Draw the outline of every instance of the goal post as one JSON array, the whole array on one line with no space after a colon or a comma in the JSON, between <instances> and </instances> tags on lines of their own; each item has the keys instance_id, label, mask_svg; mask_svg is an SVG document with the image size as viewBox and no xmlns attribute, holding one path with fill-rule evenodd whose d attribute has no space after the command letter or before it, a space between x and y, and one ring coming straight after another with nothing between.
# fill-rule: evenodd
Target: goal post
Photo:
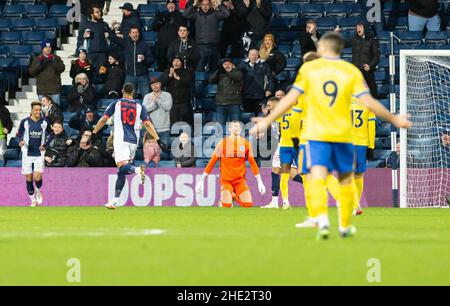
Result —
<instances>
[{"instance_id":1,"label":"goal post","mask_svg":"<svg viewBox=\"0 0 450 306\"><path fill-rule=\"evenodd\" d=\"M410 130L400 129L400 208L448 207L450 199L450 144L446 144L445 135L450 135L450 50L400 50L400 114L410 114L413 125Z\"/></svg>"}]
</instances>

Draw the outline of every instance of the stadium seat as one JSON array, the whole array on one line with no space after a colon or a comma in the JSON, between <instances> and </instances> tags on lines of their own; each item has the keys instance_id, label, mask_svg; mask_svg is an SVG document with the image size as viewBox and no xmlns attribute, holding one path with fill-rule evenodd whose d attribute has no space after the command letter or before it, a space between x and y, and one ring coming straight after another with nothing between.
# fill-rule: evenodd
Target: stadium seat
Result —
<instances>
[{"instance_id":1,"label":"stadium seat","mask_svg":"<svg viewBox=\"0 0 450 306\"><path fill-rule=\"evenodd\" d=\"M389 124L381 124L383 125L378 125L376 128L376 136L379 137L389 137L391 132L391 128Z\"/></svg>"},{"instance_id":2,"label":"stadium seat","mask_svg":"<svg viewBox=\"0 0 450 306\"><path fill-rule=\"evenodd\" d=\"M399 17L397 20L397 25L396 23L395 30L398 31L408 31L408 17Z\"/></svg>"},{"instance_id":3,"label":"stadium seat","mask_svg":"<svg viewBox=\"0 0 450 306\"><path fill-rule=\"evenodd\" d=\"M354 3L352 4L348 4L348 16L351 17L357 17L361 18L363 11L363 10L360 4Z\"/></svg>"},{"instance_id":4,"label":"stadium seat","mask_svg":"<svg viewBox=\"0 0 450 306\"><path fill-rule=\"evenodd\" d=\"M22 167L22 161L20 160L10 160L6 163L5 167L11 167L18 168Z\"/></svg>"},{"instance_id":5,"label":"stadium seat","mask_svg":"<svg viewBox=\"0 0 450 306\"><path fill-rule=\"evenodd\" d=\"M272 30L277 31L288 31L291 21L291 19L283 18L274 18L273 20L272 18L271 24L270 26Z\"/></svg>"},{"instance_id":6,"label":"stadium seat","mask_svg":"<svg viewBox=\"0 0 450 306\"><path fill-rule=\"evenodd\" d=\"M387 78L386 77L386 72L382 71L376 71L375 74L375 79L377 83L377 84L381 84L385 83Z\"/></svg>"},{"instance_id":7,"label":"stadium seat","mask_svg":"<svg viewBox=\"0 0 450 306\"><path fill-rule=\"evenodd\" d=\"M209 76L208 72L195 72L195 80L198 81L207 81L209 80Z\"/></svg>"},{"instance_id":8,"label":"stadium seat","mask_svg":"<svg viewBox=\"0 0 450 306\"><path fill-rule=\"evenodd\" d=\"M288 4L283 4L279 7L278 8L276 14L279 18L297 18L299 17L301 8L299 4L294 3L290 3Z\"/></svg>"},{"instance_id":9,"label":"stadium seat","mask_svg":"<svg viewBox=\"0 0 450 306\"><path fill-rule=\"evenodd\" d=\"M50 8L49 12L48 13L48 17L57 18L66 18L67 13L69 10L71 8L67 6L62 4L53 4Z\"/></svg>"},{"instance_id":10,"label":"stadium seat","mask_svg":"<svg viewBox=\"0 0 450 306\"><path fill-rule=\"evenodd\" d=\"M318 30L322 33L334 30L337 24L338 24L337 19L338 18L330 17L321 17L323 18L318 18L316 21Z\"/></svg>"},{"instance_id":11,"label":"stadium seat","mask_svg":"<svg viewBox=\"0 0 450 306\"><path fill-rule=\"evenodd\" d=\"M347 4L343 3L336 3L334 4L329 4L326 8L326 16L329 17L346 17L348 13L349 8L348 8Z\"/></svg>"},{"instance_id":12,"label":"stadium seat","mask_svg":"<svg viewBox=\"0 0 450 306\"><path fill-rule=\"evenodd\" d=\"M4 167L5 165L4 161L2 160L0 160L0 167Z\"/></svg>"},{"instance_id":13,"label":"stadium seat","mask_svg":"<svg viewBox=\"0 0 450 306\"><path fill-rule=\"evenodd\" d=\"M403 41L405 43L411 45L417 45L422 43L423 39L423 35L422 31L409 31L407 32L396 32L397 37Z\"/></svg>"},{"instance_id":14,"label":"stadium seat","mask_svg":"<svg viewBox=\"0 0 450 306\"><path fill-rule=\"evenodd\" d=\"M19 145L18 141L16 137L11 137L8 146L9 149L18 149L20 148Z\"/></svg>"},{"instance_id":15,"label":"stadium seat","mask_svg":"<svg viewBox=\"0 0 450 306\"><path fill-rule=\"evenodd\" d=\"M298 58L289 58L288 60L287 58L287 63L286 70L288 70L292 71L297 70L300 65L300 59Z\"/></svg>"},{"instance_id":16,"label":"stadium seat","mask_svg":"<svg viewBox=\"0 0 450 306\"><path fill-rule=\"evenodd\" d=\"M23 44L32 45L40 45L40 44L46 37L46 33L41 31L37 31L39 32L26 32L22 33L22 42Z\"/></svg>"},{"instance_id":17,"label":"stadium seat","mask_svg":"<svg viewBox=\"0 0 450 306\"><path fill-rule=\"evenodd\" d=\"M28 18L45 18L47 14L47 6L45 5L28 5L24 6L24 15Z\"/></svg>"},{"instance_id":18,"label":"stadium seat","mask_svg":"<svg viewBox=\"0 0 450 306\"><path fill-rule=\"evenodd\" d=\"M300 15L304 18L315 18L324 17L325 7L323 4L319 3L311 3L313 4L304 5L302 9L302 14Z\"/></svg>"},{"instance_id":19,"label":"stadium seat","mask_svg":"<svg viewBox=\"0 0 450 306\"><path fill-rule=\"evenodd\" d=\"M21 42L21 37L20 32L1 32L0 35L0 44L7 45L19 45Z\"/></svg>"},{"instance_id":20,"label":"stadium seat","mask_svg":"<svg viewBox=\"0 0 450 306\"><path fill-rule=\"evenodd\" d=\"M23 16L23 12L24 10L23 5L19 4L14 4L12 5L6 5L3 9L1 16L3 18L22 18Z\"/></svg>"},{"instance_id":21,"label":"stadium seat","mask_svg":"<svg viewBox=\"0 0 450 306\"><path fill-rule=\"evenodd\" d=\"M278 50L287 57L290 57L291 51L291 46L288 44L281 44L278 46Z\"/></svg>"},{"instance_id":22,"label":"stadium seat","mask_svg":"<svg viewBox=\"0 0 450 306\"><path fill-rule=\"evenodd\" d=\"M9 55L9 50L7 46L0 46L0 58L7 58Z\"/></svg>"},{"instance_id":23,"label":"stadium seat","mask_svg":"<svg viewBox=\"0 0 450 306\"><path fill-rule=\"evenodd\" d=\"M169 160L171 161L161 160L158 165L159 168L173 168L177 167L175 166L175 162L171 160Z\"/></svg>"},{"instance_id":24,"label":"stadium seat","mask_svg":"<svg viewBox=\"0 0 450 306\"><path fill-rule=\"evenodd\" d=\"M378 71L390 72L389 71L389 59L387 58L381 58L379 63L378 66Z\"/></svg>"},{"instance_id":25,"label":"stadium seat","mask_svg":"<svg viewBox=\"0 0 450 306\"><path fill-rule=\"evenodd\" d=\"M299 18L295 19L292 19L290 22L290 29L291 31L295 31L304 30L306 26L307 19L303 18Z\"/></svg>"},{"instance_id":26,"label":"stadium seat","mask_svg":"<svg viewBox=\"0 0 450 306\"><path fill-rule=\"evenodd\" d=\"M52 31L56 32L58 28L58 20L55 18L41 18L35 20L35 27L37 31Z\"/></svg>"},{"instance_id":27,"label":"stadium seat","mask_svg":"<svg viewBox=\"0 0 450 306\"><path fill-rule=\"evenodd\" d=\"M196 108L201 111L215 111L216 109L215 99L213 98L199 98L195 99Z\"/></svg>"},{"instance_id":28,"label":"stadium seat","mask_svg":"<svg viewBox=\"0 0 450 306\"><path fill-rule=\"evenodd\" d=\"M0 19L0 32L9 31L11 30L11 23L10 19Z\"/></svg>"},{"instance_id":29,"label":"stadium seat","mask_svg":"<svg viewBox=\"0 0 450 306\"><path fill-rule=\"evenodd\" d=\"M282 32L276 33L276 37L279 43L292 43L296 41L299 41L299 34L295 32L291 31L289 32Z\"/></svg>"},{"instance_id":30,"label":"stadium seat","mask_svg":"<svg viewBox=\"0 0 450 306\"><path fill-rule=\"evenodd\" d=\"M30 59L32 54L32 50L31 46L27 45L11 45L8 47L9 51L9 56L13 58L26 58Z\"/></svg>"},{"instance_id":31,"label":"stadium seat","mask_svg":"<svg viewBox=\"0 0 450 306\"><path fill-rule=\"evenodd\" d=\"M160 6L156 4L139 4L138 7L137 11L138 11L140 17L155 17L159 11Z\"/></svg>"},{"instance_id":32,"label":"stadium seat","mask_svg":"<svg viewBox=\"0 0 450 306\"><path fill-rule=\"evenodd\" d=\"M154 20L154 18L153 17L149 17L143 18L141 16L140 21L141 19L141 24L145 32L146 31L151 31L151 26Z\"/></svg>"},{"instance_id":33,"label":"stadium seat","mask_svg":"<svg viewBox=\"0 0 450 306\"><path fill-rule=\"evenodd\" d=\"M19 160L20 156L20 151L16 148L12 149L8 149L5 151L4 158L5 161L15 160Z\"/></svg>"},{"instance_id":34,"label":"stadium seat","mask_svg":"<svg viewBox=\"0 0 450 306\"><path fill-rule=\"evenodd\" d=\"M28 18L26 19L15 19L11 20L12 30L13 31L33 31L35 24L33 19Z\"/></svg>"},{"instance_id":35,"label":"stadium seat","mask_svg":"<svg viewBox=\"0 0 450 306\"><path fill-rule=\"evenodd\" d=\"M299 45L293 45L292 49L291 54L292 57L301 58L302 54L301 50L301 46Z\"/></svg>"},{"instance_id":36,"label":"stadium seat","mask_svg":"<svg viewBox=\"0 0 450 306\"><path fill-rule=\"evenodd\" d=\"M143 40L153 46L154 45L156 44L157 36L157 32L150 32L146 31L148 32L142 32L142 36Z\"/></svg>"},{"instance_id":37,"label":"stadium seat","mask_svg":"<svg viewBox=\"0 0 450 306\"><path fill-rule=\"evenodd\" d=\"M241 113L240 117L241 123L242 121L245 125L246 124L251 121L251 118L255 116L254 115L253 113L248 113L244 112L242 113Z\"/></svg>"},{"instance_id":38,"label":"stadium seat","mask_svg":"<svg viewBox=\"0 0 450 306\"><path fill-rule=\"evenodd\" d=\"M338 23L340 27L343 31L351 31L355 29L356 25L361 19L361 18L357 16L353 16L353 17L344 18L340 18L338 21Z\"/></svg>"},{"instance_id":39,"label":"stadium seat","mask_svg":"<svg viewBox=\"0 0 450 306\"><path fill-rule=\"evenodd\" d=\"M100 112L100 110L104 111L109 105L115 101L114 99L99 99L97 102L97 108Z\"/></svg>"},{"instance_id":40,"label":"stadium seat","mask_svg":"<svg viewBox=\"0 0 450 306\"><path fill-rule=\"evenodd\" d=\"M437 44L444 45L448 43L449 41L449 34L445 31L440 32L428 31L425 37L425 43L428 44Z\"/></svg>"}]
</instances>

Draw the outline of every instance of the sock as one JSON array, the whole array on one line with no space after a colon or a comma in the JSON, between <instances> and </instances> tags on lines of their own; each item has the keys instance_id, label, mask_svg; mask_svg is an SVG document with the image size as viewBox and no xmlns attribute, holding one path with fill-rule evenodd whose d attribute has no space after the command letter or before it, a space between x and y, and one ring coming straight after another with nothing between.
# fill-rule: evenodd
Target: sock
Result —
<instances>
[{"instance_id":1,"label":"sock","mask_svg":"<svg viewBox=\"0 0 450 306\"><path fill-rule=\"evenodd\" d=\"M240 207L249 208L253 207L253 202L240 202L239 204L242 206Z\"/></svg>"},{"instance_id":2,"label":"sock","mask_svg":"<svg viewBox=\"0 0 450 306\"><path fill-rule=\"evenodd\" d=\"M225 208L231 208L232 207L232 203L228 203L222 202L222 207Z\"/></svg>"},{"instance_id":3,"label":"sock","mask_svg":"<svg viewBox=\"0 0 450 306\"><path fill-rule=\"evenodd\" d=\"M315 217L323 220L322 225L326 223L324 220L328 219L328 199L327 188L325 182L325 180L321 179L315 179L308 182L308 186L310 194L310 205L311 217Z\"/></svg>"},{"instance_id":4,"label":"sock","mask_svg":"<svg viewBox=\"0 0 450 306\"><path fill-rule=\"evenodd\" d=\"M304 181L301 175L299 174L297 174L292 180L295 182L302 184L303 184Z\"/></svg>"},{"instance_id":5,"label":"sock","mask_svg":"<svg viewBox=\"0 0 450 306\"><path fill-rule=\"evenodd\" d=\"M289 203L289 189L288 185L290 177L290 174L288 173L282 173L281 176L280 187L283 200L283 203Z\"/></svg>"},{"instance_id":6,"label":"sock","mask_svg":"<svg viewBox=\"0 0 450 306\"><path fill-rule=\"evenodd\" d=\"M271 175L272 179L272 194L274 197L278 197L279 196L280 188L280 175L273 172L272 173Z\"/></svg>"},{"instance_id":7,"label":"sock","mask_svg":"<svg viewBox=\"0 0 450 306\"><path fill-rule=\"evenodd\" d=\"M338 202L340 201L339 197L340 193L340 185L339 181L334 175L330 174L329 174L326 180L326 185L329 192L336 202Z\"/></svg>"},{"instance_id":8,"label":"sock","mask_svg":"<svg viewBox=\"0 0 450 306\"><path fill-rule=\"evenodd\" d=\"M357 198L357 203L355 203L355 208L359 208L360 207L360 203L362 196L364 184L364 177L358 177L360 178L355 177L354 181L355 181L356 194Z\"/></svg>"},{"instance_id":9,"label":"sock","mask_svg":"<svg viewBox=\"0 0 450 306\"><path fill-rule=\"evenodd\" d=\"M125 174L119 172L121 171L119 170L118 178L117 178L115 190L115 198L119 198L122 192L122 190L126 182L126 178Z\"/></svg>"},{"instance_id":10,"label":"sock","mask_svg":"<svg viewBox=\"0 0 450 306\"><path fill-rule=\"evenodd\" d=\"M309 183L307 179L305 174L303 177L303 184L305 201L305 205L307 209L308 213L308 216L311 218L315 218L318 216L313 214L315 213L311 210L310 197L310 192Z\"/></svg>"},{"instance_id":11,"label":"sock","mask_svg":"<svg viewBox=\"0 0 450 306\"><path fill-rule=\"evenodd\" d=\"M34 196L35 191L34 188L33 182L28 182L27 180L26 184L27 190L30 197Z\"/></svg>"},{"instance_id":12,"label":"sock","mask_svg":"<svg viewBox=\"0 0 450 306\"><path fill-rule=\"evenodd\" d=\"M130 164L126 164L128 165L125 165L119 168L119 174L128 175L129 175L136 172L136 168Z\"/></svg>"},{"instance_id":13,"label":"sock","mask_svg":"<svg viewBox=\"0 0 450 306\"><path fill-rule=\"evenodd\" d=\"M339 225L341 229L347 229L351 225L351 221L354 204L355 198L355 188L353 183L346 185L341 185L340 201L339 216Z\"/></svg>"},{"instance_id":14,"label":"sock","mask_svg":"<svg viewBox=\"0 0 450 306\"><path fill-rule=\"evenodd\" d=\"M272 205L278 205L278 198L280 197L277 196L273 196L272 199Z\"/></svg>"},{"instance_id":15,"label":"sock","mask_svg":"<svg viewBox=\"0 0 450 306\"><path fill-rule=\"evenodd\" d=\"M43 183L42 179L41 181L36 181L34 182L37 189L40 190L42 187Z\"/></svg>"}]
</instances>

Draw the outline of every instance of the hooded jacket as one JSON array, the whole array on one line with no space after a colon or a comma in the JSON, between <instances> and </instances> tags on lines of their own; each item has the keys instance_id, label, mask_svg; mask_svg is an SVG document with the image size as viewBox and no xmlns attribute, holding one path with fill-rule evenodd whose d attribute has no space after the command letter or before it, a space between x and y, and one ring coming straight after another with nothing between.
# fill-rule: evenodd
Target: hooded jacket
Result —
<instances>
[{"instance_id":1,"label":"hooded jacket","mask_svg":"<svg viewBox=\"0 0 450 306\"><path fill-rule=\"evenodd\" d=\"M50 136L45 145L46 151L46 156L54 157L56 159L51 163L45 162L46 167L65 167L66 163L67 155L67 147L66 142L68 138L64 130L61 134L57 135L56 136L53 132Z\"/></svg>"},{"instance_id":2,"label":"hooded jacket","mask_svg":"<svg viewBox=\"0 0 450 306\"><path fill-rule=\"evenodd\" d=\"M242 74L240 70L236 68L229 72L225 71L221 65L219 69L209 78L209 83L213 84L217 84L216 104L225 106L228 105L240 105L242 102L241 90L242 88Z\"/></svg>"},{"instance_id":3,"label":"hooded jacket","mask_svg":"<svg viewBox=\"0 0 450 306\"><path fill-rule=\"evenodd\" d=\"M365 33L364 37L360 37L357 33L351 38L346 41L346 47L352 47L352 63L360 69L362 70L363 65L367 64L371 67L371 71L374 71L380 60L380 53L379 44L377 39L365 26Z\"/></svg>"}]
</instances>

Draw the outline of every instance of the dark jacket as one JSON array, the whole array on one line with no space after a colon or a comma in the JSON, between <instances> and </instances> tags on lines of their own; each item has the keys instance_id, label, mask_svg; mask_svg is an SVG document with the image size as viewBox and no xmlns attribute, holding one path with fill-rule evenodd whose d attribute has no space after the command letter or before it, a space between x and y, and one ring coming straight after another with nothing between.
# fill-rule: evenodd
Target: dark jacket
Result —
<instances>
[{"instance_id":1,"label":"dark jacket","mask_svg":"<svg viewBox=\"0 0 450 306\"><path fill-rule=\"evenodd\" d=\"M191 0L187 6L183 16L189 19L195 21L196 36L196 40L199 45L218 45L220 41L219 22L224 19L228 18L230 14L229 10L222 5L215 11L212 7L206 14L198 7L193 7Z\"/></svg>"},{"instance_id":2,"label":"dark jacket","mask_svg":"<svg viewBox=\"0 0 450 306\"><path fill-rule=\"evenodd\" d=\"M316 52L317 50L317 48L314 42L311 37L312 35L308 33L302 33L300 37L300 43L301 47L302 57L309 52ZM317 39L320 40L321 36L321 35L318 31L316 34Z\"/></svg>"},{"instance_id":3,"label":"dark jacket","mask_svg":"<svg viewBox=\"0 0 450 306\"><path fill-rule=\"evenodd\" d=\"M87 59L86 60L86 65L82 67L80 64L80 60L78 59L73 61L72 62L72 63L70 71L70 77L74 80L76 76L81 73L85 73L88 77L90 81L93 81L93 68Z\"/></svg>"},{"instance_id":4,"label":"dark jacket","mask_svg":"<svg viewBox=\"0 0 450 306\"><path fill-rule=\"evenodd\" d=\"M2 126L8 130L10 133L14 125L13 124L12 119L9 111L4 105L0 104L0 120L2 124Z\"/></svg>"},{"instance_id":5,"label":"dark jacket","mask_svg":"<svg viewBox=\"0 0 450 306\"><path fill-rule=\"evenodd\" d=\"M127 76L142 76L147 75L148 71L148 67L153 63L153 56L151 51L151 47L140 37L139 41L134 41L128 36L124 36L125 38L121 38L117 37L115 33L111 31L110 34L110 39L115 43L122 47L124 57L125 61L125 72ZM144 55L144 61L138 62L138 55Z\"/></svg>"},{"instance_id":6,"label":"dark jacket","mask_svg":"<svg viewBox=\"0 0 450 306\"><path fill-rule=\"evenodd\" d=\"M53 103L48 111L48 113L46 117L44 113L45 120L46 118L50 123L52 126L54 122L57 121L63 122L64 118L63 117L63 113L59 106L55 103Z\"/></svg>"},{"instance_id":7,"label":"dark jacket","mask_svg":"<svg viewBox=\"0 0 450 306\"><path fill-rule=\"evenodd\" d=\"M80 2L80 9L82 14L88 17L90 17L89 8L94 5L96 5L102 9L103 11L105 4L105 2L112 2L109 0L79 0ZM65 1L64 4L68 2L66 1ZM50 2L54 2L56 1L52 1Z\"/></svg>"},{"instance_id":8,"label":"dark jacket","mask_svg":"<svg viewBox=\"0 0 450 306\"><path fill-rule=\"evenodd\" d=\"M121 66L119 65L110 65L109 62L106 66L107 70L106 81L105 85L106 87L106 92L107 96L110 92L116 91L119 96L121 96L121 92L125 79L124 72Z\"/></svg>"},{"instance_id":9,"label":"dark jacket","mask_svg":"<svg viewBox=\"0 0 450 306\"><path fill-rule=\"evenodd\" d=\"M69 123L69 127L75 130L79 130L81 135L85 130L89 130L93 129L95 125L96 125L101 118L97 113L94 116L94 120L91 122L87 121L85 116L85 112L80 110L70 119ZM102 130L102 131L106 129L107 127L106 125Z\"/></svg>"},{"instance_id":10,"label":"dark jacket","mask_svg":"<svg viewBox=\"0 0 450 306\"><path fill-rule=\"evenodd\" d=\"M269 27L272 14L272 4L270 0L262 0L260 9L256 4L256 0L250 0L250 5L248 9L242 0L238 0L236 3L236 7L239 11L239 14L243 16L245 19L244 31L253 32L257 37L261 37L265 35Z\"/></svg>"},{"instance_id":11,"label":"dark jacket","mask_svg":"<svg viewBox=\"0 0 450 306\"><path fill-rule=\"evenodd\" d=\"M168 92L172 95L173 105L191 105L191 95L194 78L193 72L188 69L182 68L176 70L177 75L181 78L178 80L169 77L170 69L167 69L163 74L161 78L162 85L166 87Z\"/></svg>"},{"instance_id":12,"label":"dark jacket","mask_svg":"<svg viewBox=\"0 0 450 306\"><path fill-rule=\"evenodd\" d=\"M87 150L83 150L80 148L79 141L77 141L69 147L67 155L66 165L69 167L104 167L104 159L101 151L99 147L93 146Z\"/></svg>"},{"instance_id":13,"label":"dark jacket","mask_svg":"<svg viewBox=\"0 0 450 306\"><path fill-rule=\"evenodd\" d=\"M356 34L353 37L346 41L346 47L352 47L352 63L360 69L362 70L363 65L367 64L371 67L371 71L374 71L380 60L380 53L379 44L377 38L370 32L366 30L364 38L360 37Z\"/></svg>"},{"instance_id":14,"label":"dark jacket","mask_svg":"<svg viewBox=\"0 0 450 306\"><path fill-rule=\"evenodd\" d=\"M272 72L276 75L281 74L279 73L283 72L286 67L287 63L286 57L276 48L274 48L269 55L269 56L265 61L269 66Z\"/></svg>"},{"instance_id":15,"label":"dark jacket","mask_svg":"<svg viewBox=\"0 0 450 306\"><path fill-rule=\"evenodd\" d=\"M196 41L188 38L187 42L183 44L180 38L178 38L170 44L169 49L167 53L167 58L170 64L175 56L181 56L183 59L186 66L192 68L192 69L196 67L197 63L200 59L200 54L198 46Z\"/></svg>"},{"instance_id":16,"label":"dark jacket","mask_svg":"<svg viewBox=\"0 0 450 306\"><path fill-rule=\"evenodd\" d=\"M226 72L221 65L219 69L209 77L209 82L212 84L217 84L216 105L238 105L242 103L241 88L242 90L242 74L240 70L236 68L230 72Z\"/></svg>"},{"instance_id":17,"label":"dark jacket","mask_svg":"<svg viewBox=\"0 0 450 306\"><path fill-rule=\"evenodd\" d=\"M45 57L42 55L34 57L31 65L29 69L30 76L36 77L37 93L39 95L51 95L60 94L62 90L61 81L61 73L65 71L65 66L63 62L59 56L53 55L53 59L44 58Z\"/></svg>"},{"instance_id":18,"label":"dark jacket","mask_svg":"<svg viewBox=\"0 0 450 306\"><path fill-rule=\"evenodd\" d=\"M174 12L169 13L169 11L158 12L156 17L151 26L152 31L158 32L158 39L156 44L158 48L165 49L169 48L170 44L178 38L178 30L181 25L186 26L187 23L185 18L183 16L179 11L175 10Z\"/></svg>"},{"instance_id":19,"label":"dark jacket","mask_svg":"<svg viewBox=\"0 0 450 306\"><path fill-rule=\"evenodd\" d=\"M109 33L110 31L109 25L103 21L93 22L89 20L84 27L79 29L81 35L78 35L78 41L79 45L83 45L84 40L84 33L86 29L90 29L90 37L86 40L88 41L87 45L87 49L88 53L107 53L109 48L107 40L104 33Z\"/></svg>"},{"instance_id":20,"label":"dark jacket","mask_svg":"<svg viewBox=\"0 0 450 306\"><path fill-rule=\"evenodd\" d=\"M242 21L243 17L242 15L242 11L239 11L235 6L235 10L230 10L230 16L224 21L222 30L221 35L222 41L228 41L232 42L240 40L243 32Z\"/></svg>"},{"instance_id":21,"label":"dark jacket","mask_svg":"<svg viewBox=\"0 0 450 306\"><path fill-rule=\"evenodd\" d=\"M410 11L414 12L416 14L427 18L431 18L438 14L439 10L439 2L436 0L407 0L407 4L408 2L410 6Z\"/></svg>"},{"instance_id":22,"label":"dark jacket","mask_svg":"<svg viewBox=\"0 0 450 306\"><path fill-rule=\"evenodd\" d=\"M137 11L132 11L132 15L128 16L123 15L122 20L120 27L120 33L125 34L123 35L128 35L132 27L137 27L141 30L141 23L139 15Z\"/></svg>"},{"instance_id":23,"label":"dark jacket","mask_svg":"<svg viewBox=\"0 0 450 306\"><path fill-rule=\"evenodd\" d=\"M195 148L192 142L183 147L181 143L179 143L180 157L175 158L175 162L177 166L177 164L181 164L181 167L185 168L190 167L195 167L196 165Z\"/></svg>"},{"instance_id":24,"label":"dark jacket","mask_svg":"<svg viewBox=\"0 0 450 306\"><path fill-rule=\"evenodd\" d=\"M242 61L239 67L243 75L243 98L248 99L257 99L261 100L265 99L265 92L267 91L274 92L274 86L273 79L270 67L266 62L259 60L252 68L247 58L246 60Z\"/></svg>"},{"instance_id":25,"label":"dark jacket","mask_svg":"<svg viewBox=\"0 0 450 306\"><path fill-rule=\"evenodd\" d=\"M46 151L45 156L54 157L54 161L51 163L45 162L46 167L65 167L66 163L67 155L67 148L66 141L69 139L64 131L60 134L56 136L53 132L49 137L49 138L45 144Z\"/></svg>"},{"instance_id":26,"label":"dark jacket","mask_svg":"<svg viewBox=\"0 0 450 306\"><path fill-rule=\"evenodd\" d=\"M89 84L86 87L82 88L75 84L68 93L67 97L67 101L69 105L69 111L76 112L88 106L93 107L91 108L96 109L95 89Z\"/></svg>"}]
</instances>

